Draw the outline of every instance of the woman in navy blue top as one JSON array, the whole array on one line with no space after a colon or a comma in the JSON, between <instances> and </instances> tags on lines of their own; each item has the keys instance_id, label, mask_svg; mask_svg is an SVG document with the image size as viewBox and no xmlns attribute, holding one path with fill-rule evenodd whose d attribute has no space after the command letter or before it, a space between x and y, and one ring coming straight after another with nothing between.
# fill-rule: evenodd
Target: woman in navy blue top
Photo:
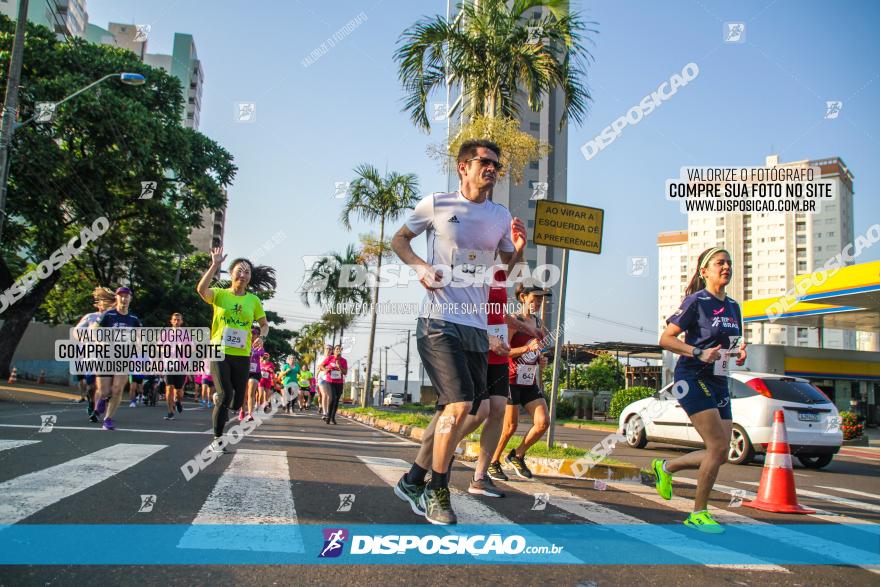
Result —
<instances>
[{"instance_id":1,"label":"woman in navy blue top","mask_svg":"<svg viewBox=\"0 0 880 587\"><path fill-rule=\"evenodd\" d=\"M710 248L699 256L697 269L686 290L686 296L677 311L667 319L667 325L658 343L665 349L679 355L675 370L675 394L681 407L685 410L706 448L669 461L657 459L652 462L658 493L667 500L672 497L672 474L680 470L699 469L694 511L684 523L701 531L711 533L724 532L707 512L707 501L720 467L727 459L732 427L732 417L727 375L728 359L736 358L737 365L743 365L746 358L745 345L742 341L742 317L739 304L725 293L726 286L730 283L733 269L729 252L720 248ZM683 332L685 337L683 342L679 337Z\"/></svg>"}]
</instances>

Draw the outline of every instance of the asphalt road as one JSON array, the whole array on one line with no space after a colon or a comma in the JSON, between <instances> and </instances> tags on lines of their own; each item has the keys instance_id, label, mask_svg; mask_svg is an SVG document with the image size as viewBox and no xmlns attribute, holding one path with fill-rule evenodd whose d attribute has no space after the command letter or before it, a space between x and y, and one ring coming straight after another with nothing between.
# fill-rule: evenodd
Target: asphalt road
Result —
<instances>
[{"instance_id":1,"label":"asphalt road","mask_svg":"<svg viewBox=\"0 0 880 587\"><path fill-rule=\"evenodd\" d=\"M191 401L174 422L163 421L164 408L121 406L115 432L102 431L87 421L84 408L66 399L0 389L0 524L156 524L277 524L330 527L364 524L426 524L392 493L392 485L416 453L415 443L343 418L336 427L326 425L313 413L278 416L265 422L223 456L187 481L180 468L209 442L210 413ZM151 544L100 544L86 538L81 548L90 554L88 565L9 565L0 567L0 585L97 585L294 584L349 585L381 582L385 585L437 584L620 585L637 582L649 585L722 584L755 585L876 585L877 572L852 566L785 565L707 566L683 554L670 565L603 565L602 555L568 564L491 565L315 565L316 552L289 549L296 564L268 565L223 564L185 565L153 564ZM631 483L611 483L603 491L587 480L556 479L514 480L502 485L508 497L498 500L466 495L470 465L457 462L452 475L453 503L465 523L522 525L547 524L587 525L626 520L629 528L649 529L656 524L679 524L692 503L693 486L677 476L674 501L660 503L653 489ZM815 497L801 497L802 504L822 508L817 516L792 518L735 506L724 491L713 492L711 504L740 524L868 522L863 549L876 549L880 508L876 462L845 457L820 472L796 468L798 489L815 492ZM718 481L724 487L755 491L761 467L724 467ZM638 452L620 445L613 457L641 464L658 455L677 454L679 449L651 445ZM558 440L582 446L600 441L603 432L559 429ZM636 550L653 548L639 539L638 530L613 542ZM144 564L105 565L111 552L123 552ZM544 509L534 509L536 492L551 495ZM341 494L354 496L349 511L340 511ZM39 431L47 415L55 416L51 431ZM143 495L155 496L152 511L144 511Z\"/></svg>"}]
</instances>

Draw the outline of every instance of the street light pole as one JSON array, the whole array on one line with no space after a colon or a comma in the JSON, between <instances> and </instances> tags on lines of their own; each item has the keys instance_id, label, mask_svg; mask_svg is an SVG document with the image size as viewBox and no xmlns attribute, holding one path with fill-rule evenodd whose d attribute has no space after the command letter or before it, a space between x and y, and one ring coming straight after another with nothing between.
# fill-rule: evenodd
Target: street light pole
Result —
<instances>
[{"instance_id":1,"label":"street light pole","mask_svg":"<svg viewBox=\"0 0 880 587\"><path fill-rule=\"evenodd\" d=\"M19 29L23 27L22 22L21 10L27 6L27 0L22 0L16 31L16 37L10 69L3 114L0 126L0 242L2 242L3 227L6 215L6 200L11 157L10 152L12 137L17 129L37 119L40 113L35 113L32 117L21 123L16 123L15 119L17 107L17 92L19 84L23 46L23 28L22 32L22 45L16 57L15 51L18 46L18 37ZM111 78L118 77L125 85L144 85L145 77L141 74L124 72L108 74L53 104L53 110L57 110L57 107L88 90ZM16 58L18 61L16 70Z\"/></svg>"},{"instance_id":2,"label":"street light pole","mask_svg":"<svg viewBox=\"0 0 880 587\"><path fill-rule=\"evenodd\" d=\"M28 0L19 0L19 8L14 41L7 80L7 84L2 116L2 123L0 123L0 177L0 220L0 242L2 242L2 236L6 213L6 197L9 168L9 148L12 138L18 102L18 94L23 57L23 50L25 30L27 22Z\"/></svg>"},{"instance_id":3,"label":"street light pole","mask_svg":"<svg viewBox=\"0 0 880 587\"><path fill-rule=\"evenodd\" d=\"M408 379L410 359L410 330L407 330L407 346L405 366L404 394L405 401L408 397Z\"/></svg>"}]
</instances>

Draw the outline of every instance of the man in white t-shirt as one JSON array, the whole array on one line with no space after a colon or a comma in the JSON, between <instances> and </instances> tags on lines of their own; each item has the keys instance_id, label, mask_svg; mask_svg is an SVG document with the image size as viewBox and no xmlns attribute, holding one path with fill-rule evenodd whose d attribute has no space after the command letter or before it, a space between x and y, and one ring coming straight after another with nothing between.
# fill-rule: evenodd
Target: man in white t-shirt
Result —
<instances>
[{"instance_id":1,"label":"man in white t-shirt","mask_svg":"<svg viewBox=\"0 0 880 587\"><path fill-rule=\"evenodd\" d=\"M519 261L526 243L525 229L521 220L512 218L506 207L490 201L501 168L499 147L488 140L470 140L462 144L457 159L457 169L461 184L458 192L427 196L419 202L404 226L392 237L392 248L401 260L415 269L426 292L416 329L417 347L422 362L438 394L437 413L432 421L433 449L421 451L410 471L403 476L395 488L395 494L409 503L412 510L434 524L455 524L457 520L451 505L448 483L448 471L455 448L461 439L462 426L475 398L482 395L487 384L487 353L490 349L490 339L487 335L487 299L497 254L501 264L511 267ZM412 251L411 240L423 232L427 234L427 259L422 259ZM491 345L500 347L504 342L492 336ZM429 469L431 473L430 483L424 483Z\"/></svg>"}]
</instances>

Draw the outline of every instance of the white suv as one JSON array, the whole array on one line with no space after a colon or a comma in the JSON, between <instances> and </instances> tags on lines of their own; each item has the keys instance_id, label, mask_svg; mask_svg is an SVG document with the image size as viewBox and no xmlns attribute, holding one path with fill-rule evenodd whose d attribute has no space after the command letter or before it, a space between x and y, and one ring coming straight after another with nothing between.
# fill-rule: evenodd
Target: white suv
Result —
<instances>
[{"instance_id":1,"label":"white suv","mask_svg":"<svg viewBox=\"0 0 880 587\"><path fill-rule=\"evenodd\" d=\"M778 410L784 410L786 430L791 452L805 467L818 469L827 466L841 447L842 435L838 410L824 393L805 379L780 375L744 371L731 373L729 379L733 426L728 462L735 464L747 464L756 454L765 452L772 436L774 413ZM650 441L697 447L704 446L687 415L669 390L670 385L648 398L636 401L624 408L619 419L619 432L625 435L629 446L641 449Z\"/></svg>"}]
</instances>

